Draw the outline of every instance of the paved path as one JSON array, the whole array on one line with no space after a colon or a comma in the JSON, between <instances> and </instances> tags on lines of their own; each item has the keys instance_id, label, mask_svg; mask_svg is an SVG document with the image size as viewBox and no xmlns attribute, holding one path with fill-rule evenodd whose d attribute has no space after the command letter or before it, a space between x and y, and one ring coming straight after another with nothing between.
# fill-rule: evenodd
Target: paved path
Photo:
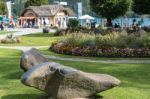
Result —
<instances>
[{"instance_id":1,"label":"paved path","mask_svg":"<svg viewBox=\"0 0 150 99\"><path fill-rule=\"evenodd\" d=\"M13 49L17 50L21 50L21 51L25 52L33 48L39 49L42 48L49 47L47 46L34 46L30 47L26 46L0 46L0 48Z\"/></svg>"},{"instance_id":2,"label":"paved path","mask_svg":"<svg viewBox=\"0 0 150 99\"><path fill-rule=\"evenodd\" d=\"M141 60L143 59L135 60L131 60L127 59L123 60L122 59L118 60L108 60L110 59L106 60L94 60L90 59L78 58L66 58L54 56L44 55L49 59L61 60L65 61L80 62L87 62L94 63L98 63L111 64L109 63L114 64L142 64L142 63L146 64L150 64L150 60Z\"/></svg>"},{"instance_id":3,"label":"paved path","mask_svg":"<svg viewBox=\"0 0 150 99\"><path fill-rule=\"evenodd\" d=\"M38 29L30 28L25 28L21 29L9 29L6 31L19 31L15 33L13 33L14 36L18 36L30 34L42 32L42 29ZM5 37L9 34L2 34L1 36L0 34L0 39L6 38Z\"/></svg>"},{"instance_id":4,"label":"paved path","mask_svg":"<svg viewBox=\"0 0 150 99\"><path fill-rule=\"evenodd\" d=\"M108 60L110 59L106 60L94 60L90 59L78 58L67 58L61 57L50 55L43 55L45 56L49 59L61 60L66 61L79 62L83 62L98 63L104 63L108 64L106 63L110 64L108 63L115 64L125 64L123 63L128 64L133 64L131 63L136 64L134 63L138 64L145 63L146 64L150 64L150 60L146 59L148 60L143 60L142 58L137 60L132 59L134 60L127 59L121 60L123 59L119 60ZM48 47L49 46L37 46L31 47L21 46L17 46L13 47L12 45L12 47L8 46L0 46L0 48L14 49L23 51L24 52L25 52L31 49L32 48L38 48L36 49Z\"/></svg>"}]
</instances>

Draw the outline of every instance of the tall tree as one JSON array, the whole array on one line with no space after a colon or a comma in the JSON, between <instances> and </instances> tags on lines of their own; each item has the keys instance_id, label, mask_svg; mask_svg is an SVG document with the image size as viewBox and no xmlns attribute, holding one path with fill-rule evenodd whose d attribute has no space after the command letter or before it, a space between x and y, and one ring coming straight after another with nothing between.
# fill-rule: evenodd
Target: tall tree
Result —
<instances>
[{"instance_id":1,"label":"tall tree","mask_svg":"<svg viewBox=\"0 0 150 99\"><path fill-rule=\"evenodd\" d=\"M7 10L6 3L2 1L0 1L0 15L4 15L7 14Z\"/></svg>"},{"instance_id":2,"label":"tall tree","mask_svg":"<svg viewBox=\"0 0 150 99\"><path fill-rule=\"evenodd\" d=\"M12 3L13 3L12 6L12 11L14 16L20 16L20 15L24 9L25 3L28 1L26 0L13 0Z\"/></svg>"},{"instance_id":3,"label":"tall tree","mask_svg":"<svg viewBox=\"0 0 150 99\"><path fill-rule=\"evenodd\" d=\"M133 0L132 10L136 13L141 15L144 14L150 14L150 0Z\"/></svg>"},{"instance_id":4,"label":"tall tree","mask_svg":"<svg viewBox=\"0 0 150 99\"><path fill-rule=\"evenodd\" d=\"M48 0L27 0L26 5L25 3L25 7L31 6L35 6L46 5L48 4Z\"/></svg>"},{"instance_id":5,"label":"tall tree","mask_svg":"<svg viewBox=\"0 0 150 99\"><path fill-rule=\"evenodd\" d=\"M90 4L90 0L82 0L83 4L83 14L90 14L91 12Z\"/></svg>"},{"instance_id":6,"label":"tall tree","mask_svg":"<svg viewBox=\"0 0 150 99\"><path fill-rule=\"evenodd\" d=\"M107 26L112 26L112 19L114 19L120 16L123 16L129 9L131 4L131 0L90 0L90 4L93 11L94 12L98 15L102 17L107 18Z\"/></svg>"}]
</instances>

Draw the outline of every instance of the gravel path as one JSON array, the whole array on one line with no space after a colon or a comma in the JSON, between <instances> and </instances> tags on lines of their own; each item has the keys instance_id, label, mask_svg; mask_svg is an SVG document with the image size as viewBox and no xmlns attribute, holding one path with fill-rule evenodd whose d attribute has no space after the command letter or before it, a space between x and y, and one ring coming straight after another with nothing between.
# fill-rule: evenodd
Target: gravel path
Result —
<instances>
[{"instance_id":1,"label":"gravel path","mask_svg":"<svg viewBox=\"0 0 150 99\"><path fill-rule=\"evenodd\" d=\"M20 36L24 35L37 33L42 32L42 29L38 29L30 28L25 28L21 29L9 29L6 31L19 31L15 33L12 34L15 36ZM5 37L9 34L2 34L1 36L0 34L0 39L6 38Z\"/></svg>"},{"instance_id":2,"label":"gravel path","mask_svg":"<svg viewBox=\"0 0 150 99\"><path fill-rule=\"evenodd\" d=\"M144 61L141 57L141 59L136 59L138 60L132 59L133 60L129 59L127 59L121 60L123 59L119 60L108 60L110 59L106 60L94 60L90 59L78 58L67 58L61 57L50 55L44 55L49 59L61 60L66 61L79 62L83 62L98 63L103 63L110 64L108 63L115 64L140 64L145 63L146 64L150 64L150 60L149 59L145 60ZM35 46L31 47L23 46L14 46L16 47L10 46L0 46L0 48L13 49L20 50L24 52L28 51L29 50L32 48L36 48L36 49L48 47L49 46Z\"/></svg>"},{"instance_id":3,"label":"gravel path","mask_svg":"<svg viewBox=\"0 0 150 99\"><path fill-rule=\"evenodd\" d=\"M49 59L61 60L65 61L80 62L87 62L94 63L98 63L111 64L109 63L114 64L144 64L142 63L146 64L150 64L150 60L146 59L148 60L138 59L140 60L134 60L126 59L122 60L124 59L118 60L108 60L110 59L106 60L95 60L80 58L66 58L54 56L44 55Z\"/></svg>"},{"instance_id":4,"label":"gravel path","mask_svg":"<svg viewBox=\"0 0 150 99\"><path fill-rule=\"evenodd\" d=\"M39 49L42 48L49 47L47 46L34 46L30 47L26 46L0 46L0 48L13 49L17 50L21 50L21 51L25 52L33 48Z\"/></svg>"}]
</instances>

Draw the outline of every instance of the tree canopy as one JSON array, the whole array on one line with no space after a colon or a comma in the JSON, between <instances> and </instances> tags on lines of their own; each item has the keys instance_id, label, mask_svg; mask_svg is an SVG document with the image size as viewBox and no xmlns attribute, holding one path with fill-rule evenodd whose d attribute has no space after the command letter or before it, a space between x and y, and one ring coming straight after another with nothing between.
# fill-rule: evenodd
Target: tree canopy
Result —
<instances>
[{"instance_id":1,"label":"tree canopy","mask_svg":"<svg viewBox=\"0 0 150 99\"><path fill-rule=\"evenodd\" d=\"M150 0L133 0L132 10L136 13L141 15L144 14L150 14Z\"/></svg>"},{"instance_id":2,"label":"tree canopy","mask_svg":"<svg viewBox=\"0 0 150 99\"><path fill-rule=\"evenodd\" d=\"M106 18L110 18L112 19L116 18L120 16L122 16L129 10L131 2L131 0L90 0L90 4L93 11L97 14L101 16Z\"/></svg>"},{"instance_id":3,"label":"tree canopy","mask_svg":"<svg viewBox=\"0 0 150 99\"><path fill-rule=\"evenodd\" d=\"M7 14L7 10L6 3L2 1L0 3L0 15L4 15Z\"/></svg>"},{"instance_id":4,"label":"tree canopy","mask_svg":"<svg viewBox=\"0 0 150 99\"><path fill-rule=\"evenodd\" d=\"M46 5L48 4L48 0L27 0L26 5L25 3L25 7L31 6L35 6Z\"/></svg>"},{"instance_id":5,"label":"tree canopy","mask_svg":"<svg viewBox=\"0 0 150 99\"><path fill-rule=\"evenodd\" d=\"M112 25L111 20L117 18L117 17L125 15L128 10L129 10L131 2L131 0L90 0L90 4L93 11L94 12L98 15L105 18L110 21L108 25L110 26Z\"/></svg>"}]
</instances>

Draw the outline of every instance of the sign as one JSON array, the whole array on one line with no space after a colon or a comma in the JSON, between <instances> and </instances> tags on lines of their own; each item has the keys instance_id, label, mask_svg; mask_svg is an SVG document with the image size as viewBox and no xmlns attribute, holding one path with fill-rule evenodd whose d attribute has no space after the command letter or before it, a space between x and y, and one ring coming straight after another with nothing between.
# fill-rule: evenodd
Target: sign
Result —
<instances>
[{"instance_id":1,"label":"sign","mask_svg":"<svg viewBox=\"0 0 150 99\"><path fill-rule=\"evenodd\" d=\"M67 2L61 2L58 4L66 6L68 5Z\"/></svg>"},{"instance_id":2,"label":"sign","mask_svg":"<svg viewBox=\"0 0 150 99\"><path fill-rule=\"evenodd\" d=\"M82 16L82 2L78 2L78 18Z\"/></svg>"}]
</instances>

